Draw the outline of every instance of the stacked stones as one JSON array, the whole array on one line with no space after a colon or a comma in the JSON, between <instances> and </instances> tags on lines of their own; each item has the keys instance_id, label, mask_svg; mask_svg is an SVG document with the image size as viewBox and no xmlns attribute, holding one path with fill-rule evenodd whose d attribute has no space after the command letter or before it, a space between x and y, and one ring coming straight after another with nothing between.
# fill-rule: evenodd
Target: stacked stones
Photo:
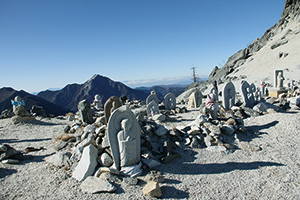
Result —
<instances>
[{"instance_id":1,"label":"stacked stones","mask_svg":"<svg viewBox=\"0 0 300 200\"><path fill-rule=\"evenodd\" d=\"M25 106L25 102L20 98L22 97L16 96L14 100L11 100L13 107L13 111L15 115L15 116L12 117L12 123L16 124L17 123L32 119L35 119L35 117L30 115L26 110L24 107Z\"/></svg>"}]
</instances>

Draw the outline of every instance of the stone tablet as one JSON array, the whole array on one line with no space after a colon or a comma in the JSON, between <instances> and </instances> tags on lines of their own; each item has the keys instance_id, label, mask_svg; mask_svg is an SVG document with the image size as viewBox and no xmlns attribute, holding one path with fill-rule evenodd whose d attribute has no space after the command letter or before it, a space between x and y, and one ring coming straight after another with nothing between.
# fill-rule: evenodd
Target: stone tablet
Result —
<instances>
[{"instance_id":1,"label":"stone tablet","mask_svg":"<svg viewBox=\"0 0 300 200\"><path fill-rule=\"evenodd\" d=\"M164 105L166 110L175 110L176 106L176 97L173 95L175 94L169 93L165 95L164 100Z\"/></svg>"},{"instance_id":2,"label":"stone tablet","mask_svg":"<svg viewBox=\"0 0 300 200\"><path fill-rule=\"evenodd\" d=\"M92 124L94 121L91 108L91 104L87 100L83 100L78 103L78 108L80 115L81 121L89 124Z\"/></svg>"},{"instance_id":3,"label":"stone tablet","mask_svg":"<svg viewBox=\"0 0 300 200\"><path fill-rule=\"evenodd\" d=\"M216 97L216 101L218 101L218 90L217 89L213 87L210 92L211 93L215 95Z\"/></svg>"},{"instance_id":4,"label":"stone tablet","mask_svg":"<svg viewBox=\"0 0 300 200\"><path fill-rule=\"evenodd\" d=\"M159 109L158 104L154 101L156 100L152 100L148 105L147 103L147 114L148 116L152 116L153 118L153 115L158 114L159 114Z\"/></svg>"},{"instance_id":5,"label":"stone tablet","mask_svg":"<svg viewBox=\"0 0 300 200\"><path fill-rule=\"evenodd\" d=\"M245 81L241 84L240 89L242 96L243 100L245 103L247 107L252 108L255 104L254 93L253 95L252 87L247 83L249 82Z\"/></svg>"},{"instance_id":6,"label":"stone tablet","mask_svg":"<svg viewBox=\"0 0 300 200\"><path fill-rule=\"evenodd\" d=\"M146 101L146 105L148 105L153 99L157 104L158 105L159 104L159 100L157 96L155 91L151 91L151 94L147 97Z\"/></svg>"},{"instance_id":7,"label":"stone tablet","mask_svg":"<svg viewBox=\"0 0 300 200\"><path fill-rule=\"evenodd\" d=\"M235 92L236 94L234 84L231 82L229 82L225 84L223 88L222 94L223 106L226 110L229 110L233 105L234 107L235 101Z\"/></svg>"},{"instance_id":8,"label":"stone tablet","mask_svg":"<svg viewBox=\"0 0 300 200\"><path fill-rule=\"evenodd\" d=\"M140 157L141 153L140 146L140 142L141 130L139 124L136 119L130 108L125 105L118 108L112 113L108 123L107 130L108 138L113 158L114 162L114 167L118 170L122 170L123 167L131 166L136 165L140 163Z\"/></svg>"},{"instance_id":9,"label":"stone tablet","mask_svg":"<svg viewBox=\"0 0 300 200\"><path fill-rule=\"evenodd\" d=\"M108 123L110 116L113 111L121 106L122 106L122 104L120 100L117 96L113 96L111 97L105 102L104 107L104 111L106 123Z\"/></svg>"},{"instance_id":10,"label":"stone tablet","mask_svg":"<svg viewBox=\"0 0 300 200\"><path fill-rule=\"evenodd\" d=\"M189 108L196 108L200 107L200 106L202 103L202 99L203 97L201 91L197 90L191 94L189 98L188 107Z\"/></svg>"}]
</instances>

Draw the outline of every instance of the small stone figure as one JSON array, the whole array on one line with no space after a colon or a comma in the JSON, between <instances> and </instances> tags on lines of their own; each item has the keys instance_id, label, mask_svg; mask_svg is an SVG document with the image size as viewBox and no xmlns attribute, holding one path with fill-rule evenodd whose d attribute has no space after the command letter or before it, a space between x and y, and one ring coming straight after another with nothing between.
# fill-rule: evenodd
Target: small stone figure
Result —
<instances>
[{"instance_id":1,"label":"small stone figure","mask_svg":"<svg viewBox=\"0 0 300 200\"><path fill-rule=\"evenodd\" d=\"M156 114L159 114L159 108L156 102L154 101L156 100L152 100L147 106L147 115L152 117Z\"/></svg>"},{"instance_id":2,"label":"small stone figure","mask_svg":"<svg viewBox=\"0 0 300 200\"><path fill-rule=\"evenodd\" d=\"M103 108L103 107L100 95L98 94L96 94L94 98L94 100L92 104L93 107L97 110L102 110Z\"/></svg>"},{"instance_id":3,"label":"small stone figure","mask_svg":"<svg viewBox=\"0 0 300 200\"><path fill-rule=\"evenodd\" d=\"M216 101L216 95L212 93L209 93L207 96L206 100L206 104L205 104L207 109L209 112L212 119L217 120L217 114L220 109L219 110L219 106L217 102Z\"/></svg>"},{"instance_id":4,"label":"small stone figure","mask_svg":"<svg viewBox=\"0 0 300 200\"><path fill-rule=\"evenodd\" d=\"M251 108L255 105L255 101L252 89L253 87L254 86L250 86L247 81L243 81L240 88L242 94L243 100L246 106L250 108Z\"/></svg>"},{"instance_id":5,"label":"small stone figure","mask_svg":"<svg viewBox=\"0 0 300 200\"><path fill-rule=\"evenodd\" d=\"M81 121L88 124L92 124L94 121L91 108L91 104L87 100L83 100L78 103L78 108L80 115Z\"/></svg>"},{"instance_id":6,"label":"small stone figure","mask_svg":"<svg viewBox=\"0 0 300 200\"><path fill-rule=\"evenodd\" d=\"M260 85L260 87L261 95L266 96L266 85L264 81L262 81Z\"/></svg>"},{"instance_id":7,"label":"small stone figure","mask_svg":"<svg viewBox=\"0 0 300 200\"><path fill-rule=\"evenodd\" d=\"M283 87L283 82L284 78L282 74L282 72L279 72L277 77L277 81L278 85L277 86L279 89Z\"/></svg>"},{"instance_id":8,"label":"small stone figure","mask_svg":"<svg viewBox=\"0 0 300 200\"><path fill-rule=\"evenodd\" d=\"M13 111L15 114L15 115L23 117L30 116L30 114L25 110L24 105L25 107L25 102L20 98L22 97L16 96L13 101L12 99L11 102L13 106Z\"/></svg>"}]
</instances>

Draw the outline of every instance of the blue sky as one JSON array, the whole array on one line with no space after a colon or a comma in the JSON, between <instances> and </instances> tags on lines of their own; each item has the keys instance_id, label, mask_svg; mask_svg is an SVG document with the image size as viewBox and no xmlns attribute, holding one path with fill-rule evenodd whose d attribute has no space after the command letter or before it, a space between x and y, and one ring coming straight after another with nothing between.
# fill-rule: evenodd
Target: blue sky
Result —
<instances>
[{"instance_id":1,"label":"blue sky","mask_svg":"<svg viewBox=\"0 0 300 200\"><path fill-rule=\"evenodd\" d=\"M229 57L241 49L245 48L255 39L262 36L264 32L278 21L284 6L284 0L217 0L213 1L201 0L92 0L85 1L71 0L53 0L49 1L33 0L0 0L0 87L12 87L17 90L22 89L29 92L35 92L51 88L61 88L70 83L83 83L96 74L104 75L115 81L120 81L131 87L146 86L163 83L174 83L190 79L192 74L191 67L195 65L197 74L202 78L207 77L215 66L223 66Z\"/></svg>"}]
</instances>

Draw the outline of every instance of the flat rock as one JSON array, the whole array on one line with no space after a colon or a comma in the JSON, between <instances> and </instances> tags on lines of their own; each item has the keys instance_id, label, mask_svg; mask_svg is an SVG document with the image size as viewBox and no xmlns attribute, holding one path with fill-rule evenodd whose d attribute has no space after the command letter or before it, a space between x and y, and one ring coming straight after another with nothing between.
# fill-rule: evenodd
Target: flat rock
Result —
<instances>
[{"instance_id":1,"label":"flat rock","mask_svg":"<svg viewBox=\"0 0 300 200\"><path fill-rule=\"evenodd\" d=\"M84 180L86 177L91 176L94 172L98 162L97 163L98 152L97 148L92 145L88 145L90 146L85 147L82 154L81 158L73 173L72 177L80 181Z\"/></svg>"},{"instance_id":2,"label":"flat rock","mask_svg":"<svg viewBox=\"0 0 300 200\"><path fill-rule=\"evenodd\" d=\"M58 167L68 166L69 168L70 164L69 161L71 156L73 155L69 152L58 152L53 155L49 156L45 158L45 161L54 165Z\"/></svg>"},{"instance_id":3,"label":"flat rock","mask_svg":"<svg viewBox=\"0 0 300 200\"><path fill-rule=\"evenodd\" d=\"M92 176L88 176L82 183L80 186L83 192L90 193L107 192L112 192L116 191L116 187L112 185L109 181Z\"/></svg>"}]
</instances>

